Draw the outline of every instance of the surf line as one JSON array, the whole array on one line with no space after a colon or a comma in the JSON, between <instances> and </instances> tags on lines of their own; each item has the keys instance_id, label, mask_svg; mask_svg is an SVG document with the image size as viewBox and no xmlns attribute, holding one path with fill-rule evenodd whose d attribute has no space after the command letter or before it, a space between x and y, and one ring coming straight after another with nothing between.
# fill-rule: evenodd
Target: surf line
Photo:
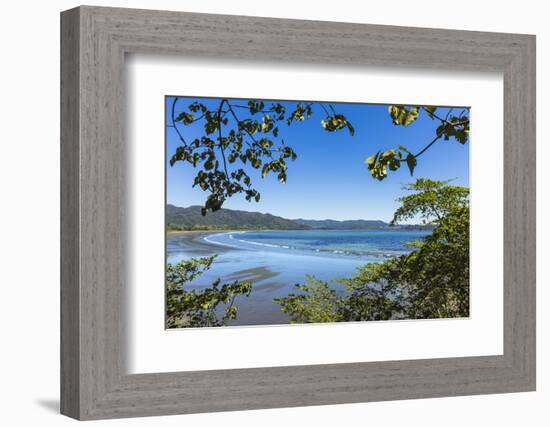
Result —
<instances>
[{"instance_id":1,"label":"surf line","mask_svg":"<svg viewBox=\"0 0 550 427\"><path fill-rule=\"evenodd\" d=\"M225 243L217 242L210 239L210 237L220 236L225 235L230 235L230 239L232 234L243 233L245 232L243 231L236 231L238 232L233 232L219 233L203 237L203 240L207 242L208 243L215 245L229 247L239 249L243 249L242 247Z\"/></svg>"}]
</instances>

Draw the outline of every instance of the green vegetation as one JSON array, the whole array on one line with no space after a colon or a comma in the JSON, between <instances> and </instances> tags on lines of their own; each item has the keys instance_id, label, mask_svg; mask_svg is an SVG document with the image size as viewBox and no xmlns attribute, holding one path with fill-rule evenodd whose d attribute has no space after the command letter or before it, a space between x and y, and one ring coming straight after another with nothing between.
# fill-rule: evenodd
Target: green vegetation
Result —
<instances>
[{"instance_id":1,"label":"green vegetation","mask_svg":"<svg viewBox=\"0 0 550 427\"><path fill-rule=\"evenodd\" d=\"M179 162L184 162L198 169L193 184L208 194L204 205L201 209L201 214L218 211L227 199L237 194L244 194L247 201L259 202L261 197L244 168L247 163L254 169L260 170L262 178L271 174L276 176L279 182L286 183L288 162L296 160L298 155L294 149L279 136L279 127L285 124L289 126L312 118L315 108L322 113L321 128L328 132L335 132L346 129L352 137L355 133L354 128L345 116L337 113L331 104L316 102L297 102L290 111L281 103L256 100L240 101L221 98L216 109L209 109L204 103L194 102L187 106L187 110L176 115L176 106L180 98L174 97L171 109L171 122L168 126L175 130L182 145L178 147L170 160L171 167ZM389 115L396 126L410 126L422 112L440 123L432 140L417 153L413 153L400 144L397 149L380 151L366 159L365 162L372 177L382 181L389 171L398 170L405 162L412 176L420 156L441 139L448 140L452 138L462 144L468 142L470 127L468 109L464 108L457 116L452 115L453 108L444 117L438 116L437 107L389 105ZM186 141L178 126L188 126L198 122L204 127L204 135L191 141Z\"/></svg>"},{"instance_id":2,"label":"green vegetation","mask_svg":"<svg viewBox=\"0 0 550 427\"><path fill-rule=\"evenodd\" d=\"M296 285L297 292L274 300L290 318L292 323L317 323L347 321L444 318L467 317L469 313L469 189L448 183L419 178L404 188L412 193L399 199L401 205L394 214L393 223L413 218L420 218L424 223L433 225L433 232L423 240L411 243L414 248L412 252L378 264L374 263L363 266L354 277L336 280L345 286L345 292L338 293L327 283L310 276L306 277L306 283ZM167 265L167 328L211 326L223 326L237 317L237 308L234 303L237 296L248 296L251 291L251 283L238 281L220 286L220 279L216 280L210 287L200 291L187 291L184 287L210 268L215 256L183 261L176 265Z\"/></svg>"},{"instance_id":3,"label":"green vegetation","mask_svg":"<svg viewBox=\"0 0 550 427\"><path fill-rule=\"evenodd\" d=\"M306 284L299 284L295 285L296 289L302 293L298 294L291 294L284 298L274 299L274 302L281 305L281 310L291 318L291 323L320 323L341 321L340 307L342 300L338 298L335 290L331 289L328 283L319 280L312 276L306 276Z\"/></svg>"},{"instance_id":4,"label":"green vegetation","mask_svg":"<svg viewBox=\"0 0 550 427\"><path fill-rule=\"evenodd\" d=\"M216 256L212 256L195 259L186 260L174 265L168 264L166 274L166 328L201 327L221 326L227 325L228 321L236 318L238 309L234 304L237 296L249 296L251 289L251 283L235 281L230 284L224 284L220 286L221 280L217 279L210 287L200 291L183 289L184 287L210 268Z\"/></svg>"},{"instance_id":5,"label":"green vegetation","mask_svg":"<svg viewBox=\"0 0 550 427\"><path fill-rule=\"evenodd\" d=\"M167 230L172 231L191 231L244 230L289 230L312 229L365 229L384 228L390 225L381 220L346 220L342 221L328 220L288 219L269 214L228 209L224 208L203 217L200 206L193 206L185 208L168 204L166 210Z\"/></svg>"},{"instance_id":6,"label":"green vegetation","mask_svg":"<svg viewBox=\"0 0 550 427\"><path fill-rule=\"evenodd\" d=\"M404 220L420 218L426 227L433 227L433 233L422 241L412 242L413 252L380 263L364 265L354 277L337 280L346 292L338 293L327 283L308 276L305 284L296 284L296 293L274 300L294 323L403 319L467 317L469 313L469 192L467 188L450 185L448 181L435 181L420 178L404 188L412 193L399 199L401 205L394 214L392 225ZM279 126L288 126L310 119L316 109L322 113L321 128L328 132L347 130L352 137L356 131L344 115L338 114L332 105L318 102L297 102L290 110L280 103L255 100L239 101L222 98L214 110L198 102L191 103L186 110L176 116L176 105L181 98L174 97L169 127L175 130L181 142L170 160L171 167L181 161L198 170L192 183L207 194L204 206L181 208L169 205L167 209L167 223L170 230L255 229L300 229L334 227L322 221L291 220L266 214L221 209L226 199L242 193L248 201L259 202L261 197L244 168L246 164L261 172L261 178L274 174L282 184L287 180L288 163L297 159L296 151L279 137ZM220 279L202 291L189 291L183 287L210 268L214 256L185 261L167 268L167 327L223 326L237 317L236 297L250 295L251 283L238 281L220 286ZM402 145L390 150L377 152L364 161L372 178L382 180L405 163L412 177L421 155L441 140L453 140L461 144L468 143L470 128L469 110L465 108L453 116L453 108L440 115L437 107L389 105L389 117L395 126L410 127L422 113L438 123L435 135L419 150L413 153ZM185 139L178 127L201 123L205 134L191 141ZM342 227L364 228L368 225L348 224Z\"/></svg>"},{"instance_id":7,"label":"green vegetation","mask_svg":"<svg viewBox=\"0 0 550 427\"><path fill-rule=\"evenodd\" d=\"M287 219L269 214L226 209L221 209L215 212L212 212L205 216L202 215L200 206L193 206L186 208L177 207L172 205L167 205L166 214L166 221L170 230L248 230L271 229L284 229L288 230L301 229L308 229L309 227Z\"/></svg>"},{"instance_id":8,"label":"green vegetation","mask_svg":"<svg viewBox=\"0 0 550 427\"><path fill-rule=\"evenodd\" d=\"M446 182L419 179L405 188L413 193L400 199L401 205L394 214L394 222L419 216L427 223L433 223L435 227L432 233L421 242L413 242L414 250L408 254L391 259L382 263L365 265L354 277L337 281L347 286L344 296L337 296L327 283L308 277L306 285L296 285L299 293L275 300L294 323L317 323L329 318L333 321L347 321L467 317L469 313L469 192L467 188L450 185Z\"/></svg>"},{"instance_id":9,"label":"green vegetation","mask_svg":"<svg viewBox=\"0 0 550 427\"><path fill-rule=\"evenodd\" d=\"M393 149L385 151L379 151L375 154L367 158L365 162L372 177L380 181L386 178L388 171L396 171L401 167L402 163L406 164L412 177L417 164L419 157L437 142L441 139L447 141L452 138L461 144L465 144L469 140L470 124L468 109L464 108L457 116L451 115L453 110L450 108L444 118L437 114L437 107L419 106L405 106L389 105L389 112L394 125L406 127L412 124L419 116L420 112L427 114L429 118L440 122L434 137L429 143L416 153L411 153L404 145L399 145L397 149Z\"/></svg>"}]
</instances>

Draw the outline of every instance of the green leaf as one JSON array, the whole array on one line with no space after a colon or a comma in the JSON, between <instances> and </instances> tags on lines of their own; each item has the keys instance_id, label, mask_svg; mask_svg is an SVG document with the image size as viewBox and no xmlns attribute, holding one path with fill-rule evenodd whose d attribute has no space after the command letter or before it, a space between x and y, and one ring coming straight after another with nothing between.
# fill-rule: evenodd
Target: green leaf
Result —
<instances>
[{"instance_id":1,"label":"green leaf","mask_svg":"<svg viewBox=\"0 0 550 427\"><path fill-rule=\"evenodd\" d=\"M326 131L333 132L340 130L346 127L353 137L355 131L353 127L349 122L342 114L336 114L332 116L327 116L325 120L321 120L321 125Z\"/></svg>"},{"instance_id":2,"label":"green leaf","mask_svg":"<svg viewBox=\"0 0 550 427\"><path fill-rule=\"evenodd\" d=\"M214 163L212 159L210 159L204 163L204 169L206 170L210 170L214 167Z\"/></svg>"},{"instance_id":3,"label":"green leaf","mask_svg":"<svg viewBox=\"0 0 550 427\"><path fill-rule=\"evenodd\" d=\"M391 117L395 125L400 125L406 127L416 120L418 118L419 110L418 106L408 108L404 106L391 105L388 109Z\"/></svg>"},{"instance_id":4,"label":"green leaf","mask_svg":"<svg viewBox=\"0 0 550 427\"><path fill-rule=\"evenodd\" d=\"M415 156L409 153L406 159L407 165L409 169L411 176L413 176L413 173L415 168L417 164L417 160Z\"/></svg>"},{"instance_id":5,"label":"green leaf","mask_svg":"<svg viewBox=\"0 0 550 427\"><path fill-rule=\"evenodd\" d=\"M376 154L369 157L365 160L365 162L369 167L369 168L375 164L378 157L380 153L381 152L377 152Z\"/></svg>"},{"instance_id":6,"label":"green leaf","mask_svg":"<svg viewBox=\"0 0 550 427\"><path fill-rule=\"evenodd\" d=\"M467 129L458 129L455 134L455 138L460 144L464 144L468 141L469 135L469 130Z\"/></svg>"},{"instance_id":7,"label":"green leaf","mask_svg":"<svg viewBox=\"0 0 550 427\"><path fill-rule=\"evenodd\" d=\"M257 100L249 100L248 102L248 106L250 113L254 115L255 114L264 109L264 105L263 101Z\"/></svg>"},{"instance_id":8,"label":"green leaf","mask_svg":"<svg viewBox=\"0 0 550 427\"><path fill-rule=\"evenodd\" d=\"M186 126L187 125L193 122L195 118L196 117L192 114L185 112L183 112L174 120L183 122Z\"/></svg>"}]
</instances>

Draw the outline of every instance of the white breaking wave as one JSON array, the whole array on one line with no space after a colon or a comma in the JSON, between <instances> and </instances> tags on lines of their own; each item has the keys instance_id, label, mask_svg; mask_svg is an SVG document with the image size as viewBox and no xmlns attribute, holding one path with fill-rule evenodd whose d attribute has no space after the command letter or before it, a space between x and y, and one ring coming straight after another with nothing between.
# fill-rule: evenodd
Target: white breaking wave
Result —
<instances>
[{"instance_id":1,"label":"white breaking wave","mask_svg":"<svg viewBox=\"0 0 550 427\"><path fill-rule=\"evenodd\" d=\"M247 244L275 248L280 248L289 249L291 246L284 245L280 245L264 243L257 242L240 239L235 239L233 234L241 234L245 233L244 231L242 232L233 232L221 233L208 236L204 237L203 240L209 243L216 245L234 248L240 249L244 249L242 246L234 245L227 243L217 241L210 239L217 236L221 236L228 235L230 240L235 240L242 243Z\"/></svg>"},{"instance_id":2,"label":"white breaking wave","mask_svg":"<svg viewBox=\"0 0 550 427\"><path fill-rule=\"evenodd\" d=\"M308 247L288 245L281 245L236 238L237 234L246 234L248 231L231 231L208 235L202 238L206 242L213 245L243 250L253 250L252 246L277 249L294 250L299 252L330 253L340 256L345 255L359 256L363 257L366 256L378 258L389 258L408 253L406 250L396 250L380 248L380 250L363 248L357 248L354 245L353 249L332 247L325 247L321 248L315 247ZM217 240L221 237L222 241ZM235 242L233 245L231 241Z\"/></svg>"},{"instance_id":3,"label":"white breaking wave","mask_svg":"<svg viewBox=\"0 0 550 427\"><path fill-rule=\"evenodd\" d=\"M261 246L268 247L278 248L282 248L285 246L276 245L274 244L262 243L251 241L236 239L238 241L243 243Z\"/></svg>"},{"instance_id":4,"label":"white breaking wave","mask_svg":"<svg viewBox=\"0 0 550 427\"><path fill-rule=\"evenodd\" d=\"M232 234L239 233L243 233L241 232L228 232L226 233L221 233L208 236L204 237L203 240L211 244L228 247L240 249L242 249L243 248L237 245L231 245L231 244L214 241L209 238L217 236L225 235L229 234L229 238L233 240L233 238Z\"/></svg>"}]
</instances>

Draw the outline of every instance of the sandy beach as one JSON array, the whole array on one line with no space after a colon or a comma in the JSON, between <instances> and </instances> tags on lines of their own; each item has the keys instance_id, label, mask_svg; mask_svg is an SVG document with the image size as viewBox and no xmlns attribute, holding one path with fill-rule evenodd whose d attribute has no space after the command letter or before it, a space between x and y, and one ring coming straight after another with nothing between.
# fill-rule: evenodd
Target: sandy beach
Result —
<instances>
[{"instance_id":1,"label":"sandy beach","mask_svg":"<svg viewBox=\"0 0 550 427\"><path fill-rule=\"evenodd\" d=\"M220 233L225 231L169 231L167 234L167 240L178 238L177 239L182 248L192 253L201 254L210 254L219 252L218 248L204 240L204 237L211 235ZM225 248L221 247L219 249L223 250Z\"/></svg>"},{"instance_id":2,"label":"sandy beach","mask_svg":"<svg viewBox=\"0 0 550 427\"><path fill-rule=\"evenodd\" d=\"M205 240L205 237L222 233L230 233L233 231L227 230L221 230L217 231L172 231L167 233L167 240L177 240L180 250L185 252L193 256L205 256L218 255L232 251L242 251L239 249L213 244ZM264 266L257 266L259 267L248 268L237 270L233 273L225 277L229 281L239 280L240 281L249 281L255 283L277 276L277 273L270 270Z\"/></svg>"}]
</instances>

